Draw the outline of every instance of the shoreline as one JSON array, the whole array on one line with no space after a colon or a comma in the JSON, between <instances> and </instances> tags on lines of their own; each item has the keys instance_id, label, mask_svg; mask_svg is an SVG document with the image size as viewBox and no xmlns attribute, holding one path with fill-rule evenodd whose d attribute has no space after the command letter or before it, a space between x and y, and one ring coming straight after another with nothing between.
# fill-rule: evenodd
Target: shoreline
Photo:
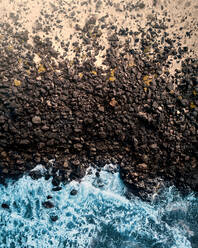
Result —
<instances>
[{"instance_id":1,"label":"shoreline","mask_svg":"<svg viewBox=\"0 0 198 248\"><path fill-rule=\"evenodd\" d=\"M133 60L133 65L123 56L117 58L112 47L109 51L106 60L106 65L111 69L105 70L94 67L92 57L80 65L77 58L71 67L67 60L62 62L58 65L53 65L53 55L51 55L51 47L37 38L35 44L35 50L40 50L40 55L43 63L37 66L29 55L29 65L24 65L19 74L12 74L19 66L16 52L7 50L7 56L1 50L1 60L6 56L7 67L2 78L6 77L8 70L12 80L1 80L1 173L5 175L22 173L31 169L38 163L47 164L50 159L56 159L56 167L64 170L63 179L83 177L87 165L91 163L102 164L109 162L120 164L122 178L126 184L144 191L149 191L155 177L163 177L182 185L189 178L197 164L196 135L196 119L193 114L195 109L191 107L192 98L196 100L195 96L182 93L179 83L177 90L172 91L170 78L161 73L159 63L153 62L146 58L142 59L139 54L133 53L126 47L126 55L130 55ZM197 61L192 59L183 65L183 71L179 72L181 76L175 78L179 81L185 82L185 78L191 77L193 83L197 68ZM189 74L184 74L184 70L190 70ZM197 186L195 178L195 190ZM196 91L193 86L192 92ZM28 68L31 72L27 73Z\"/></svg>"}]
</instances>

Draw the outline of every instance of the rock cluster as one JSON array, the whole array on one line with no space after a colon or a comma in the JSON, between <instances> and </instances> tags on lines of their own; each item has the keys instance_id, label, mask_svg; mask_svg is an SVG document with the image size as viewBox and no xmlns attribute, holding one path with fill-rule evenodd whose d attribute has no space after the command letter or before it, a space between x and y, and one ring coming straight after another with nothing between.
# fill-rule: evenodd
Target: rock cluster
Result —
<instances>
[{"instance_id":1,"label":"rock cluster","mask_svg":"<svg viewBox=\"0 0 198 248\"><path fill-rule=\"evenodd\" d=\"M39 52L42 61L38 66L34 61L34 53L29 52L24 57L24 62L21 67L19 54L15 50L5 49L0 49L0 171L3 176L16 176L32 169L35 165L40 163L52 168L53 182L54 186L58 187L60 181L81 178L89 164L102 165L107 162L120 164L121 175L124 181L128 185L137 193L142 191L151 192L155 187L154 179L160 177L172 181L178 185L184 185L188 184L198 191L198 186L192 172L197 168L198 149L197 128L198 60L190 58L183 61L182 68L173 76L163 70L163 66L167 61L169 55L176 54L170 40L168 49L164 49L164 53L151 59L124 46L123 54L117 54L115 37L111 39L104 62L106 69L95 67L94 58L90 56L82 64L76 56L72 64L66 59L59 59L58 64L54 62L58 55L52 51L51 45L47 42L42 42L36 35L34 52ZM59 168L60 176L55 175ZM49 207L47 202L45 207ZM50 162L55 159L54 163Z\"/></svg>"}]
</instances>

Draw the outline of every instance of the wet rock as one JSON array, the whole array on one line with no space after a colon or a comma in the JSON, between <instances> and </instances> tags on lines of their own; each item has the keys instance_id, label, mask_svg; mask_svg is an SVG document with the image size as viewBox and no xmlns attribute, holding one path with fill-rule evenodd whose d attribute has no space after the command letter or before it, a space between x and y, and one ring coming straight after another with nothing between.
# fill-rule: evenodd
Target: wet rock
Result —
<instances>
[{"instance_id":1,"label":"wet rock","mask_svg":"<svg viewBox=\"0 0 198 248\"><path fill-rule=\"evenodd\" d=\"M59 186L57 187L52 188L52 191L59 191L63 188Z\"/></svg>"},{"instance_id":2,"label":"wet rock","mask_svg":"<svg viewBox=\"0 0 198 248\"><path fill-rule=\"evenodd\" d=\"M54 222L56 222L58 220L58 216L56 215L52 215L54 216L50 216L50 219Z\"/></svg>"},{"instance_id":3,"label":"wet rock","mask_svg":"<svg viewBox=\"0 0 198 248\"><path fill-rule=\"evenodd\" d=\"M46 173L45 176L45 180L49 180L51 176L50 174Z\"/></svg>"},{"instance_id":4,"label":"wet rock","mask_svg":"<svg viewBox=\"0 0 198 248\"><path fill-rule=\"evenodd\" d=\"M54 208L54 204L50 201L46 201L42 203L43 207L50 209L50 208Z\"/></svg>"},{"instance_id":5,"label":"wet rock","mask_svg":"<svg viewBox=\"0 0 198 248\"><path fill-rule=\"evenodd\" d=\"M95 173L96 177L100 177L100 173L98 171Z\"/></svg>"},{"instance_id":6,"label":"wet rock","mask_svg":"<svg viewBox=\"0 0 198 248\"><path fill-rule=\"evenodd\" d=\"M32 179L36 180L42 177L43 175L41 171L37 170L38 171L31 171L29 174Z\"/></svg>"},{"instance_id":7,"label":"wet rock","mask_svg":"<svg viewBox=\"0 0 198 248\"><path fill-rule=\"evenodd\" d=\"M104 183L102 179L100 178L96 178L93 183L93 185L96 187L100 187L98 188L104 187Z\"/></svg>"},{"instance_id":8,"label":"wet rock","mask_svg":"<svg viewBox=\"0 0 198 248\"><path fill-rule=\"evenodd\" d=\"M61 182L61 178L58 176L54 176L52 180L52 184L55 186L59 186L60 182Z\"/></svg>"},{"instance_id":9,"label":"wet rock","mask_svg":"<svg viewBox=\"0 0 198 248\"><path fill-rule=\"evenodd\" d=\"M3 204L2 202L1 207L5 209L9 209L10 208L8 204L4 203Z\"/></svg>"},{"instance_id":10,"label":"wet rock","mask_svg":"<svg viewBox=\"0 0 198 248\"><path fill-rule=\"evenodd\" d=\"M75 195L79 192L75 189L72 189L70 193L70 195L74 196Z\"/></svg>"}]
</instances>

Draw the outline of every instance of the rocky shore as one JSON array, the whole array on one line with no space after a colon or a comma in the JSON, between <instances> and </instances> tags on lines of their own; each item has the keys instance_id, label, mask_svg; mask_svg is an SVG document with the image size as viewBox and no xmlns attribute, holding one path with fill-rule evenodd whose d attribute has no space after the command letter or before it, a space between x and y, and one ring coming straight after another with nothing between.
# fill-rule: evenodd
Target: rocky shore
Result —
<instances>
[{"instance_id":1,"label":"rocky shore","mask_svg":"<svg viewBox=\"0 0 198 248\"><path fill-rule=\"evenodd\" d=\"M158 32L167 28L162 24L153 26L134 34L133 30L112 28L108 40L108 47L103 58L103 66L95 66L96 56L105 49L96 41L101 35L101 26L96 25L96 18L90 17L83 27L76 26L76 30L82 34L82 43L87 47L86 56L81 57L81 47L78 42L72 43L75 53L74 60L69 60L66 56L62 56L54 49L49 39L41 39L38 35L34 35L34 41L31 46L28 42L28 32L14 32L11 26L5 23L1 25L1 29L10 34L14 41L11 45L7 42L7 36L1 37L0 58L0 175L2 183L5 177L15 177L29 171L38 164L42 164L53 170L45 177L53 176L53 185L58 186L61 181L67 181L83 178L87 167L91 165L100 167L107 163L119 164L122 179L134 193L141 195L155 192L159 185L158 177L173 183L180 187L190 186L193 190L198 191L198 128L198 61L196 57L188 56L188 46L178 45L179 40L171 40L167 32L162 43L157 43ZM138 49L130 49L128 37L140 36L136 40ZM171 73L172 61L181 61L181 69ZM126 37L124 45L118 41ZM37 177L36 173L31 172L32 177ZM60 173L57 177L57 169Z\"/></svg>"}]
</instances>

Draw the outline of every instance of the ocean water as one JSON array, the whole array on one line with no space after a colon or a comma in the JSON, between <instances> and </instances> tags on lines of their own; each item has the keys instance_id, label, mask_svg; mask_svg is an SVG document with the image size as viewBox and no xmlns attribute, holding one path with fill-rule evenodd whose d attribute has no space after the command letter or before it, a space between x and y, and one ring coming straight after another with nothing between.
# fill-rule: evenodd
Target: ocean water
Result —
<instances>
[{"instance_id":1,"label":"ocean water","mask_svg":"<svg viewBox=\"0 0 198 248\"><path fill-rule=\"evenodd\" d=\"M25 176L16 181L9 181L7 186L0 185L0 204L8 204L10 208L4 208L0 206L0 248L60 248L64 247L85 248L183 248L198 247L198 199L194 193L185 196L181 196L179 192L173 187L166 188L160 195L152 198L151 202L144 202L136 196L132 196L130 200L125 197L126 189L119 176L119 172L113 173L109 172L112 165L106 165L104 169L100 172L100 178L96 177L94 169L89 169L89 173L84 177L80 183L74 181L65 185L62 184L62 190L58 191L52 191L51 179L47 180L43 178L36 180L31 179L29 176ZM48 200L55 204L53 208L48 209L43 206L43 202ZM73 189L77 190L77 195L70 195ZM53 198L47 199L48 195Z\"/></svg>"}]
</instances>

